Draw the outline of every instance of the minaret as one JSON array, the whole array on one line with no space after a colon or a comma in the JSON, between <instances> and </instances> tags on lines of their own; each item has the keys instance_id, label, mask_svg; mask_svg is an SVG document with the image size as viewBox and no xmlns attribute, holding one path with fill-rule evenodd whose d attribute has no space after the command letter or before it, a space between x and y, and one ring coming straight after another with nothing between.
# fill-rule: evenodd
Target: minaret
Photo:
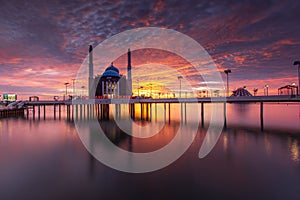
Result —
<instances>
[{"instance_id":1,"label":"minaret","mask_svg":"<svg viewBox=\"0 0 300 200\"><path fill-rule=\"evenodd\" d=\"M93 82L94 81L93 78L93 52L92 54L93 48L91 44L89 47L89 76L88 83L89 81L88 85L89 83L88 87L89 85L88 91L89 97L90 99L94 98L92 94Z\"/></svg>"},{"instance_id":2,"label":"minaret","mask_svg":"<svg viewBox=\"0 0 300 200\"><path fill-rule=\"evenodd\" d=\"M128 51L128 58L127 73L127 79L128 91L128 95L132 96L132 83L131 68L131 53L129 48Z\"/></svg>"}]
</instances>

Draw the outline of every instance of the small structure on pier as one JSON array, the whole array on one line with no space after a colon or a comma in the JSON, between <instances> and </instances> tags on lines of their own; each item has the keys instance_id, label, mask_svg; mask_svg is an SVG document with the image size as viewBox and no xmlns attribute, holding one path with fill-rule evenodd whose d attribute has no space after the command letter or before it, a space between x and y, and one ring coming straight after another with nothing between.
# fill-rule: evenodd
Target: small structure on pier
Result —
<instances>
[{"instance_id":1,"label":"small structure on pier","mask_svg":"<svg viewBox=\"0 0 300 200\"><path fill-rule=\"evenodd\" d=\"M29 101L39 101L39 97L37 96L30 96L29 99Z\"/></svg>"},{"instance_id":2,"label":"small structure on pier","mask_svg":"<svg viewBox=\"0 0 300 200\"><path fill-rule=\"evenodd\" d=\"M293 84L292 85L288 85L278 88L278 95L298 95L298 86L297 86Z\"/></svg>"},{"instance_id":3,"label":"small structure on pier","mask_svg":"<svg viewBox=\"0 0 300 200\"><path fill-rule=\"evenodd\" d=\"M236 96L234 97L243 96L252 96L252 95L247 89L246 91L246 87L242 87L240 88L239 88L233 91L233 94L230 96Z\"/></svg>"}]
</instances>

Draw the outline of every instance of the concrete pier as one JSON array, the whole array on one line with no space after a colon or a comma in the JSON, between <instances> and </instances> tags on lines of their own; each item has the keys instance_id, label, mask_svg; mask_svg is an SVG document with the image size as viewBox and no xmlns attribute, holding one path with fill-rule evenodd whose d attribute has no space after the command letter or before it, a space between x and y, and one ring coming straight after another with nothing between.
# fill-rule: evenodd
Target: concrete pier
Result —
<instances>
[{"instance_id":1,"label":"concrete pier","mask_svg":"<svg viewBox=\"0 0 300 200\"><path fill-rule=\"evenodd\" d=\"M7 117L26 116L26 118L35 120L37 118L38 120L47 118L57 120L57 114L59 119L65 118L70 121L77 120L81 120L92 119L96 117L103 120L108 120L110 113L110 105L115 104L116 117L121 117L122 112L121 108L121 104L128 104L128 112L133 120L136 118L136 109L140 107L140 120L152 121L154 116L157 121L157 105L160 104L163 109L162 115L164 121L170 123L172 117L171 104L180 104L181 119L186 121L188 113L187 112L187 104L195 103L201 105L199 110L201 117L201 127L205 127L205 104L216 103L223 103L224 128L227 128L227 107L228 103L255 103L259 104L259 110L260 118L259 118L261 130L264 131L264 105L267 103L300 103L300 96L257 96L253 97L233 97L216 99L206 98L185 98L177 99L173 98L159 99L112 99L101 99L85 100L65 101L39 101L25 102L24 107L20 109L8 109L0 110L0 118ZM49 114L49 109L53 111L53 115ZM48 117L46 112L48 110Z\"/></svg>"}]
</instances>

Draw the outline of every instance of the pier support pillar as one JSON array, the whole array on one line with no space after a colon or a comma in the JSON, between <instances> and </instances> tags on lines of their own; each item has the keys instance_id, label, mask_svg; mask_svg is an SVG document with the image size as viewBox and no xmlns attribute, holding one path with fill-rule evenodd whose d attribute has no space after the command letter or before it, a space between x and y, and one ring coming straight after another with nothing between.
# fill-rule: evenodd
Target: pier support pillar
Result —
<instances>
[{"instance_id":1,"label":"pier support pillar","mask_svg":"<svg viewBox=\"0 0 300 200\"><path fill-rule=\"evenodd\" d=\"M80 119L81 121L82 117L82 105L80 104L78 104L78 119Z\"/></svg>"},{"instance_id":2,"label":"pier support pillar","mask_svg":"<svg viewBox=\"0 0 300 200\"><path fill-rule=\"evenodd\" d=\"M140 103L140 112L141 114L140 119L143 120L143 103Z\"/></svg>"},{"instance_id":3,"label":"pier support pillar","mask_svg":"<svg viewBox=\"0 0 300 200\"><path fill-rule=\"evenodd\" d=\"M99 119L101 115L100 110L100 104L96 104L97 108L97 114L96 112L97 118L98 119Z\"/></svg>"},{"instance_id":4,"label":"pier support pillar","mask_svg":"<svg viewBox=\"0 0 300 200\"><path fill-rule=\"evenodd\" d=\"M87 119L90 119L90 104L85 105L87 106Z\"/></svg>"},{"instance_id":5,"label":"pier support pillar","mask_svg":"<svg viewBox=\"0 0 300 200\"><path fill-rule=\"evenodd\" d=\"M223 110L224 118L224 127L226 130L227 126L227 122L226 111L227 113L226 107L227 105L225 101L224 104L224 112Z\"/></svg>"},{"instance_id":6,"label":"pier support pillar","mask_svg":"<svg viewBox=\"0 0 300 200\"><path fill-rule=\"evenodd\" d=\"M184 103L184 114L185 124L187 121L187 114L186 107L187 103Z\"/></svg>"},{"instance_id":7,"label":"pier support pillar","mask_svg":"<svg viewBox=\"0 0 300 200\"><path fill-rule=\"evenodd\" d=\"M38 105L38 118L40 121L40 105Z\"/></svg>"},{"instance_id":8,"label":"pier support pillar","mask_svg":"<svg viewBox=\"0 0 300 200\"><path fill-rule=\"evenodd\" d=\"M67 115L67 120L70 120L70 105L66 105L67 111L66 109L67 113L66 112Z\"/></svg>"},{"instance_id":9,"label":"pier support pillar","mask_svg":"<svg viewBox=\"0 0 300 200\"><path fill-rule=\"evenodd\" d=\"M150 103L149 107L150 105L150 117L149 118L151 119L149 119L151 123L152 119L152 103Z\"/></svg>"},{"instance_id":10,"label":"pier support pillar","mask_svg":"<svg viewBox=\"0 0 300 200\"><path fill-rule=\"evenodd\" d=\"M171 114L170 109L171 111L170 104L169 102L168 107L168 120L170 125L171 118Z\"/></svg>"},{"instance_id":11,"label":"pier support pillar","mask_svg":"<svg viewBox=\"0 0 300 200\"><path fill-rule=\"evenodd\" d=\"M29 109L27 105L26 107L26 114L27 120L29 117Z\"/></svg>"},{"instance_id":12,"label":"pier support pillar","mask_svg":"<svg viewBox=\"0 0 300 200\"><path fill-rule=\"evenodd\" d=\"M164 122L166 122L166 103L164 103Z\"/></svg>"},{"instance_id":13,"label":"pier support pillar","mask_svg":"<svg viewBox=\"0 0 300 200\"><path fill-rule=\"evenodd\" d=\"M87 117L86 116L86 104L83 104L83 118Z\"/></svg>"},{"instance_id":14,"label":"pier support pillar","mask_svg":"<svg viewBox=\"0 0 300 200\"><path fill-rule=\"evenodd\" d=\"M155 121L157 121L157 103L155 103Z\"/></svg>"},{"instance_id":15,"label":"pier support pillar","mask_svg":"<svg viewBox=\"0 0 300 200\"><path fill-rule=\"evenodd\" d=\"M44 121L46 118L46 105L43 106L43 110L44 116L43 114L44 117Z\"/></svg>"},{"instance_id":16,"label":"pier support pillar","mask_svg":"<svg viewBox=\"0 0 300 200\"><path fill-rule=\"evenodd\" d=\"M146 119L148 122L149 118L149 103L146 103Z\"/></svg>"},{"instance_id":17,"label":"pier support pillar","mask_svg":"<svg viewBox=\"0 0 300 200\"><path fill-rule=\"evenodd\" d=\"M54 120L56 120L56 105L55 104L53 105L54 109Z\"/></svg>"},{"instance_id":18,"label":"pier support pillar","mask_svg":"<svg viewBox=\"0 0 300 200\"><path fill-rule=\"evenodd\" d=\"M72 113L71 120L74 121L74 105L73 103L71 107L72 109Z\"/></svg>"},{"instance_id":19,"label":"pier support pillar","mask_svg":"<svg viewBox=\"0 0 300 200\"><path fill-rule=\"evenodd\" d=\"M75 119L78 120L78 115L79 117L78 112L78 104L76 104L75 107L75 111L76 115L75 113Z\"/></svg>"},{"instance_id":20,"label":"pier support pillar","mask_svg":"<svg viewBox=\"0 0 300 200\"><path fill-rule=\"evenodd\" d=\"M133 114L132 112L132 118L135 119L135 104L132 104L133 108L133 112L132 110Z\"/></svg>"},{"instance_id":21,"label":"pier support pillar","mask_svg":"<svg viewBox=\"0 0 300 200\"><path fill-rule=\"evenodd\" d=\"M35 108L34 104L32 108L33 116L33 120L35 120Z\"/></svg>"},{"instance_id":22,"label":"pier support pillar","mask_svg":"<svg viewBox=\"0 0 300 200\"><path fill-rule=\"evenodd\" d=\"M182 123L183 119L183 113L184 115L183 110L183 106L181 102L178 104L180 104L180 108L181 118L180 120Z\"/></svg>"},{"instance_id":23,"label":"pier support pillar","mask_svg":"<svg viewBox=\"0 0 300 200\"><path fill-rule=\"evenodd\" d=\"M204 127L204 102L201 102L201 126Z\"/></svg>"},{"instance_id":24,"label":"pier support pillar","mask_svg":"<svg viewBox=\"0 0 300 200\"><path fill-rule=\"evenodd\" d=\"M264 114L264 107L263 102L260 102L260 119L261 127L261 131L264 131L264 118L263 120Z\"/></svg>"},{"instance_id":25,"label":"pier support pillar","mask_svg":"<svg viewBox=\"0 0 300 200\"><path fill-rule=\"evenodd\" d=\"M59 103L59 120L61 120L61 105Z\"/></svg>"}]
</instances>

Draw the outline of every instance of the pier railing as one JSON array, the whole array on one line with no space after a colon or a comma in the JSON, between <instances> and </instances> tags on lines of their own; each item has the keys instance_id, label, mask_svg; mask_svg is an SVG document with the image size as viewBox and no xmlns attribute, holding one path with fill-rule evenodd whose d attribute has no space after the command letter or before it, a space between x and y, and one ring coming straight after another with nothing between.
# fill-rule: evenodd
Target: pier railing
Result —
<instances>
[{"instance_id":1,"label":"pier railing","mask_svg":"<svg viewBox=\"0 0 300 200\"><path fill-rule=\"evenodd\" d=\"M282 95L275 95L273 96L244 96L234 97L220 98L216 97L200 98L175 98L145 99L131 99L127 98L105 99L88 99L82 100L50 101L52 100L46 101L25 101L24 106L47 106L60 105L93 104L123 104L146 103L201 103L222 102L233 103L237 103L242 102L240 103L263 102L300 102L300 96Z\"/></svg>"}]
</instances>

